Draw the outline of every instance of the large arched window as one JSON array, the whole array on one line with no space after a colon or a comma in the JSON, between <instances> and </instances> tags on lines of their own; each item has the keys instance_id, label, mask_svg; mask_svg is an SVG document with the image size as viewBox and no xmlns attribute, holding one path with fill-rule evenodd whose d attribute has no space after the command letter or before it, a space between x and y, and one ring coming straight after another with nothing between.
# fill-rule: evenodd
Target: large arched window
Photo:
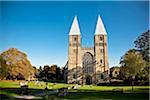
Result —
<instances>
[{"instance_id":1,"label":"large arched window","mask_svg":"<svg viewBox=\"0 0 150 100\"><path fill-rule=\"evenodd\" d=\"M91 53L87 52L82 56L82 60L83 72L88 74L93 73L94 69L93 59L93 55Z\"/></svg>"}]
</instances>

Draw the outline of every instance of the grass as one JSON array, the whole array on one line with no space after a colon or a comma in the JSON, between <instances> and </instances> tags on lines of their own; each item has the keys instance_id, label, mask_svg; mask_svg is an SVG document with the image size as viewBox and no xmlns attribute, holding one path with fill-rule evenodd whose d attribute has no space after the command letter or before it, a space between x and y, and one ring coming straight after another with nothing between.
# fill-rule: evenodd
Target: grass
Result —
<instances>
[{"instance_id":1,"label":"grass","mask_svg":"<svg viewBox=\"0 0 150 100\"><path fill-rule=\"evenodd\" d=\"M20 81L1 81L0 83L0 87L3 88L20 88ZM48 87L49 87L53 89L58 89L64 87L65 85L68 86L73 86L73 84L66 84L60 83L56 83L56 85L53 84L55 83L52 83L48 82ZM29 88L34 89L45 89L46 83L47 82L42 82L43 85L40 85L40 86L34 82L29 82L28 84Z\"/></svg>"},{"instance_id":2,"label":"grass","mask_svg":"<svg viewBox=\"0 0 150 100\"><path fill-rule=\"evenodd\" d=\"M3 88L1 87L6 88L8 87L13 88L19 88L20 86L19 85L19 81L5 81L1 80L0 83L0 87Z\"/></svg>"},{"instance_id":3,"label":"grass","mask_svg":"<svg viewBox=\"0 0 150 100\"><path fill-rule=\"evenodd\" d=\"M149 86L134 86L134 91L132 91L132 87L130 86L95 86L83 85L85 86L81 86L78 90L69 90L69 94L65 97L63 97L63 99L63 100L67 99L66 100L74 99L72 100L88 100L107 99L116 100L116 99L120 100L124 99L137 100L148 100L149 98ZM4 94L12 97L18 95L23 95L19 92L20 90L20 88L19 81L1 81L0 83L0 87L1 89L0 94ZM46 86L44 82L43 81L43 85L39 85L34 82L30 82L28 85L29 87L28 91L30 94L34 94L36 96L37 93L41 92L45 92L45 90L44 90ZM68 86L73 86L73 84L65 84L57 83L55 86L54 83L53 83L48 82L49 91L53 90ZM119 93L113 92L113 89L115 89L118 88L123 89L123 93ZM48 98L55 98L61 100L62 98L62 97L60 97L56 94L54 95L48 96Z\"/></svg>"}]
</instances>

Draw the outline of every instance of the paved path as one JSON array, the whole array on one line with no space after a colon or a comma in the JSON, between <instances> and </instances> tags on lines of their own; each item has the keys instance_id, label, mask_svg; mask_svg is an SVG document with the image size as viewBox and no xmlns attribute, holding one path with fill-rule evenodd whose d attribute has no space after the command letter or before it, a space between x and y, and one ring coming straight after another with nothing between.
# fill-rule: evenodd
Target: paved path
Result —
<instances>
[{"instance_id":1,"label":"paved path","mask_svg":"<svg viewBox=\"0 0 150 100\"><path fill-rule=\"evenodd\" d=\"M58 90L55 90L51 91L47 91L34 94L37 96L30 95L16 96L15 97L15 98L20 99L42 99L43 96L52 95L58 93Z\"/></svg>"},{"instance_id":2,"label":"paved path","mask_svg":"<svg viewBox=\"0 0 150 100\"><path fill-rule=\"evenodd\" d=\"M15 98L20 99L42 99L42 97L38 97L30 95L25 95L21 96L15 96Z\"/></svg>"}]
</instances>

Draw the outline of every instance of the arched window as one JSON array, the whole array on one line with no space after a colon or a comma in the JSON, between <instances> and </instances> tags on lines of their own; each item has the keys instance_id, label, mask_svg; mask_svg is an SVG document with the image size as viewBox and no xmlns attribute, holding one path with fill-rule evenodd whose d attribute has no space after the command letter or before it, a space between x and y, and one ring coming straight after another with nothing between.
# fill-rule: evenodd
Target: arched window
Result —
<instances>
[{"instance_id":1,"label":"arched window","mask_svg":"<svg viewBox=\"0 0 150 100\"><path fill-rule=\"evenodd\" d=\"M94 66L93 63L92 65L93 61L93 55L91 53L87 52L82 56L82 65L85 71L85 73L93 73L94 69L93 70Z\"/></svg>"},{"instance_id":2,"label":"arched window","mask_svg":"<svg viewBox=\"0 0 150 100\"><path fill-rule=\"evenodd\" d=\"M74 37L74 41L78 40L77 39L77 37Z\"/></svg>"},{"instance_id":3,"label":"arched window","mask_svg":"<svg viewBox=\"0 0 150 100\"><path fill-rule=\"evenodd\" d=\"M74 73L73 76L74 80L76 77L76 75Z\"/></svg>"},{"instance_id":4,"label":"arched window","mask_svg":"<svg viewBox=\"0 0 150 100\"><path fill-rule=\"evenodd\" d=\"M103 53L103 49L100 49L100 52Z\"/></svg>"},{"instance_id":5,"label":"arched window","mask_svg":"<svg viewBox=\"0 0 150 100\"><path fill-rule=\"evenodd\" d=\"M102 73L100 76L101 79L104 79L104 75Z\"/></svg>"},{"instance_id":6,"label":"arched window","mask_svg":"<svg viewBox=\"0 0 150 100\"><path fill-rule=\"evenodd\" d=\"M117 74L117 71L115 71L115 74Z\"/></svg>"},{"instance_id":7,"label":"arched window","mask_svg":"<svg viewBox=\"0 0 150 100\"><path fill-rule=\"evenodd\" d=\"M76 53L76 49L73 49L73 52Z\"/></svg>"},{"instance_id":8,"label":"arched window","mask_svg":"<svg viewBox=\"0 0 150 100\"><path fill-rule=\"evenodd\" d=\"M101 36L99 36L99 40L102 41L103 39L103 37Z\"/></svg>"},{"instance_id":9,"label":"arched window","mask_svg":"<svg viewBox=\"0 0 150 100\"><path fill-rule=\"evenodd\" d=\"M102 59L101 58L100 63L103 63Z\"/></svg>"}]
</instances>

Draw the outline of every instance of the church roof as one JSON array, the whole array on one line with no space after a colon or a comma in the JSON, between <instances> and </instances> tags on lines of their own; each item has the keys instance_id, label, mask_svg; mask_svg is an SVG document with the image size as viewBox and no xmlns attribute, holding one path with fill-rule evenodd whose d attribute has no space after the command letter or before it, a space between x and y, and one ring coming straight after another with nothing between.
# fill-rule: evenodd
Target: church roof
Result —
<instances>
[{"instance_id":1,"label":"church roof","mask_svg":"<svg viewBox=\"0 0 150 100\"><path fill-rule=\"evenodd\" d=\"M101 34L106 35L107 34L105 29L104 25L100 16L98 16L97 25L96 26L95 35L100 35Z\"/></svg>"},{"instance_id":2,"label":"church roof","mask_svg":"<svg viewBox=\"0 0 150 100\"><path fill-rule=\"evenodd\" d=\"M75 16L70 30L69 35L80 35L80 30L77 18L77 16Z\"/></svg>"}]
</instances>

